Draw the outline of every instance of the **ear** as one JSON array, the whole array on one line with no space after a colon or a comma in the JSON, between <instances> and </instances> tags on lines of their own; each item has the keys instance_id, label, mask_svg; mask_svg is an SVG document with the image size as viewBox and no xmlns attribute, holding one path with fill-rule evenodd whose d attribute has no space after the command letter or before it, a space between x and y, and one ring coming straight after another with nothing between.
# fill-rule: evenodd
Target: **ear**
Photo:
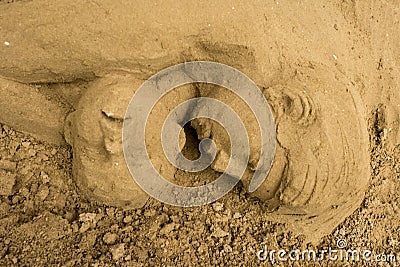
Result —
<instances>
[{"instance_id":1,"label":"ear","mask_svg":"<svg viewBox=\"0 0 400 267\"><path fill-rule=\"evenodd\" d=\"M276 123L277 125L282 120L287 119L293 123L303 126L309 126L313 124L318 114L318 108L311 97L306 93L306 90L294 89L290 88L293 86L279 85L274 85L276 86L266 88L263 92L266 96L273 111ZM302 88L302 86L298 84L297 88Z\"/></svg>"},{"instance_id":2,"label":"ear","mask_svg":"<svg viewBox=\"0 0 400 267\"><path fill-rule=\"evenodd\" d=\"M75 126L75 123L76 111L73 112L67 115L64 125L64 138L69 145L73 146L73 134Z\"/></svg>"}]
</instances>

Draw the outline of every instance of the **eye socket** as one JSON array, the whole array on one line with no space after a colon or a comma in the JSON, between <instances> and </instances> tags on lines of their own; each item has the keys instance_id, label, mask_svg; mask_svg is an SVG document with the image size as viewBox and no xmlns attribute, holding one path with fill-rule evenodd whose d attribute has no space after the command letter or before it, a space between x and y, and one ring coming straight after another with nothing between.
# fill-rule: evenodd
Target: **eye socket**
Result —
<instances>
[{"instance_id":1,"label":"eye socket","mask_svg":"<svg viewBox=\"0 0 400 267\"><path fill-rule=\"evenodd\" d=\"M282 101L284 112L287 114L291 114L293 112L294 104L294 100L290 97L287 95L283 95L282 97Z\"/></svg>"},{"instance_id":2,"label":"eye socket","mask_svg":"<svg viewBox=\"0 0 400 267\"><path fill-rule=\"evenodd\" d=\"M102 115L107 119L113 121L120 123L124 122L123 121L123 118L112 112L104 111L106 110L101 110Z\"/></svg>"}]
</instances>

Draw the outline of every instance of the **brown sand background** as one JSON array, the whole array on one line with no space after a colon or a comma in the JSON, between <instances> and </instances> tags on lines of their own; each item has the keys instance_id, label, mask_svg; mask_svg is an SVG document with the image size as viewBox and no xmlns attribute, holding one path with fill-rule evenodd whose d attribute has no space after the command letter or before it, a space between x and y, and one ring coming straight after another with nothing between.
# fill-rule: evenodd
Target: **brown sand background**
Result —
<instances>
[{"instance_id":1,"label":"brown sand background","mask_svg":"<svg viewBox=\"0 0 400 267\"><path fill-rule=\"evenodd\" d=\"M2 197L0 195L0 265L5 266L110 266L114 265L133 266L148 265L152 266L215 265L259 265L255 254L266 245L271 249L295 249L334 247L338 239L345 239L351 248L368 249L378 253L395 254L400 261L400 223L399 219L400 181L400 147L396 139L387 139L387 124L382 107L389 103L398 105L399 78L398 74L400 37L398 16L399 4L395 1L380 2L332 1L342 13L348 23L357 25L359 31L371 38L367 52L359 54L368 63L376 66L374 73L367 73L371 78L369 86L361 93L367 105L370 141L372 179L364 201L359 209L328 236L316 247L304 242L301 236L284 230L284 226L267 222L265 211L260 203L247 197L243 188L238 187L216 203L202 207L184 209L170 206L151 200L141 210L125 211L111 207L95 205L86 201L79 196L71 176L71 147L50 145L4 125L0 129L0 175ZM5 181L14 180L18 183L11 188ZM326 263L313 263L309 266L325 266ZM0 1L2 5L15 1ZM366 41L360 37L360 46ZM331 26L340 29L341 24ZM352 35L360 34L355 30Z\"/></svg>"}]
</instances>

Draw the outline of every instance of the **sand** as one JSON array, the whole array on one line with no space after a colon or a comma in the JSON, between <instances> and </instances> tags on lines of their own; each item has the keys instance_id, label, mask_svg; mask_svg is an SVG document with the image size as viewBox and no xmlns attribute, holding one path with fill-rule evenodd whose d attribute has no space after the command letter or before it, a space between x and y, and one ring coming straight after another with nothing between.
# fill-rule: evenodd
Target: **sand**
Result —
<instances>
[{"instance_id":1,"label":"sand","mask_svg":"<svg viewBox=\"0 0 400 267\"><path fill-rule=\"evenodd\" d=\"M251 2L224 2L217 6L201 2L176 4L172 2L142 4L116 1L82 2L34 0L30 1L0 1L0 265L9 266L115 266L260 265L257 253L260 249L276 250L337 248L337 240L345 240L349 249L370 250L377 254L395 255L400 260L399 212L400 190L400 49L399 4L395 1L306 1L299 3L268 2L261 5ZM103 149L100 133L112 135L121 117L108 116L107 107L115 108L105 92L96 96L96 88L110 77L126 76L141 82L164 67L190 60L208 60L223 63L239 69L255 81L273 107L281 151L277 154L271 180L278 183L248 195L246 179L225 196L212 204L193 208L174 207L150 198L141 191L135 191L135 202L125 196L133 191L113 193L115 177L105 170L101 179L96 180L96 171L121 151L112 138L107 140L104 153L89 155L96 162L89 171L79 160L79 150L84 147ZM316 185L306 185L300 198L293 198L303 180L290 179L282 173L288 163L295 178L302 177L307 165L324 174L342 164L348 166L343 183L315 193ZM225 162L220 161L198 175L179 171L167 175L179 185L200 185L215 179ZM189 158L196 158L197 136L205 133L193 122L191 127L187 127L184 154ZM97 119L88 124L84 109L98 106L109 118L97 129ZM305 217L275 216L278 206L305 211ZM225 91L213 97L225 100L241 112L246 113ZM337 266L337 262L296 262L294 266ZM225 150L224 136L214 128L219 151ZM157 148L153 151L156 165L163 166L165 160ZM85 133L99 138L97 143L86 144ZM207 95L198 88L192 94ZM329 181L338 176L331 174L324 177ZM160 106L161 114L172 107ZM351 262L360 266L376 263ZM349 143L344 146L341 133ZM123 169L121 177L128 177ZM180 11L186 16L175 16ZM81 116L76 122L73 116Z\"/></svg>"}]
</instances>

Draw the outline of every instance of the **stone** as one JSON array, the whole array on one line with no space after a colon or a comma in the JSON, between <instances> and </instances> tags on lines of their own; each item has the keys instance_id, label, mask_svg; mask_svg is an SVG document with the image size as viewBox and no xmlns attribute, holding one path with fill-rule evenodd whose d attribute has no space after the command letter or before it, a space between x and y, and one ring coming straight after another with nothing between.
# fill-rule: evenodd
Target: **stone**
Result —
<instances>
[{"instance_id":1,"label":"stone","mask_svg":"<svg viewBox=\"0 0 400 267\"><path fill-rule=\"evenodd\" d=\"M40 201L44 201L46 199L50 192L49 187L43 184L41 186L40 184L38 191L36 195L36 198Z\"/></svg>"},{"instance_id":2,"label":"stone","mask_svg":"<svg viewBox=\"0 0 400 267\"><path fill-rule=\"evenodd\" d=\"M128 215L129 216L125 216L123 220L123 222L129 224L127 223L131 223L133 219L132 216Z\"/></svg>"},{"instance_id":3,"label":"stone","mask_svg":"<svg viewBox=\"0 0 400 267\"><path fill-rule=\"evenodd\" d=\"M222 211L224 207L223 203L217 202L215 203L213 203L212 206L215 212L216 211Z\"/></svg>"},{"instance_id":4,"label":"stone","mask_svg":"<svg viewBox=\"0 0 400 267\"><path fill-rule=\"evenodd\" d=\"M16 163L8 160L3 159L1 160L0 161L0 169L2 169L8 171L14 171L16 168L17 163L16 165Z\"/></svg>"},{"instance_id":5,"label":"stone","mask_svg":"<svg viewBox=\"0 0 400 267\"><path fill-rule=\"evenodd\" d=\"M16 174L0 170L0 195L5 196L9 196L13 194L13 186L15 185L16 179Z\"/></svg>"},{"instance_id":6,"label":"stone","mask_svg":"<svg viewBox=\"0 0 400 267\"><path fill-rule=\"evenodd\" d=\"M123 243L120 244L115 246L110 249L112 254L112 257L114 261L117 261L123 257L125 253L125 244Z\"/></svg>"},{"instance_id":7,"label":"stone","mask_svg":"<svg viewBox=\"0 0 400 267\"><path fill-rule=\"evenodd\" d=\"M114 233L106 233L103 237L104 244L105 242L107 245L111 245L115 244L118 238L118 235Z\"/></svg>"}]
</instances>

